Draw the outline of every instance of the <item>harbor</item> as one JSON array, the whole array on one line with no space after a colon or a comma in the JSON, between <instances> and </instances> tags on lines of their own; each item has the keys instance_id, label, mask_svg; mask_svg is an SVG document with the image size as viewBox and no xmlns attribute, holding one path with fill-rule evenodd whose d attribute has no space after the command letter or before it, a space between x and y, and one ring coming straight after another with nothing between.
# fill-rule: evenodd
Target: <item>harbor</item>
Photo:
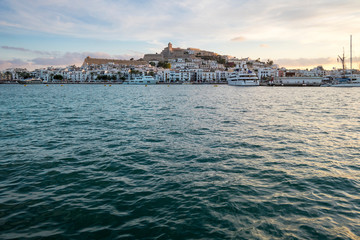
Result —
<instances>
[{"instance_id":1,"label":"harbor","mask_svg":"<svg viewBox=\"0 0 360 240\"><path fill-rule=\"evenodd\" d=\"M166 0L126 1L103 0L52 1L0 0L0 240L70 239L135 240L360 240L360 103L360 33L359 0L273 1L249 0L194 0L171 1Z\"/></svg>"},{"instance_id":2,"label":"harbor","mask_svg":"<svg viewBox=\"0 0 360 240\"><path fill-rule=\"evenodd\" d=\"M343 67L326 70L320 65L312 69L289 69L280 66L271 60L263 61L259 59L253 60L249 58L239 58L222 55L209 51L192 48L174 48L170 42L160 54L145 54L143 58L131 61L112 59L101 59L86 57L81 67L73 65L62 68L51 67L29 71L25 69L5 69L0 74L0 83L10 83L31 84L35 83L54 84L116 84L135 85L172 84L227 84L235 86L290 86L294 87L341 86L355 87L359 86L360 76L360 71L352 68L352 52L350 52L350 69L346 69L345 54L337 57ZM352 36L350 36L350 47L352 50Z\"/></svg>"}]
</instances>

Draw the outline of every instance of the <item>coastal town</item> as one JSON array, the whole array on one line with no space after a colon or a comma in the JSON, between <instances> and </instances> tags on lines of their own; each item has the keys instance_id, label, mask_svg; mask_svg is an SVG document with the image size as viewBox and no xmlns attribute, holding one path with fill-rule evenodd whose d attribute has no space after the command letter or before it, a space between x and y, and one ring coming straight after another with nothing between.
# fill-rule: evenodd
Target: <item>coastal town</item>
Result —
<instances>
[{"instance_id":1,"label":"coastal town","mask_svg":"<svg viewBox=\"0 0 360 240\"><path fill-rule=\"evenodd\" d=\"M16 83L20 80L32 78L41 80L42 83L87 83L91 84L102 83L120 84L140 76L151 76L155 80L157 84L226 84L229 77L233 72L239 69L256 75L260 85L285 86L283 85L302 86L319 86L328 82L337 76L348 75L357 76L360 72L356 70L347 71L343 68L338 69L326 70L321 66L310 69L303 70L299 69L287 69L278 65L269 59L265 61L259 59L241 58L242 59L226 55L220 55L216 53L195 48L174 48L170 42L160 53L150 54L145 54L143 58L126 60L93 58L89 56L85 58L83 64L79 67L74 65L65 67L50 67L28 71L27 69L17 68L8 69L1 71L0 76L1 83Z\"/></svg>"}]
</instances>

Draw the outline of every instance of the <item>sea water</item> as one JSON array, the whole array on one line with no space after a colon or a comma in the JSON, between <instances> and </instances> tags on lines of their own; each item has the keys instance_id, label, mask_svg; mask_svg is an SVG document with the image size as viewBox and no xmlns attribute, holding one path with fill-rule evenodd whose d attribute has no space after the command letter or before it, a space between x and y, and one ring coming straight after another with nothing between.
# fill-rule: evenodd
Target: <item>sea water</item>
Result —
<instances>
[{"instance_id":1,"label":"sea water","mask_svg":"<svg viewBox=\"0 0 360 240\"><path fill-rule=\"evenodd\" d=\"M154 86L92 85L0 85L0 239L38 238L65 239L72 238L93 239L360 239L360 88L323 88L239 87L203 85L158 85Z\"/></svg>"}]
</instances>

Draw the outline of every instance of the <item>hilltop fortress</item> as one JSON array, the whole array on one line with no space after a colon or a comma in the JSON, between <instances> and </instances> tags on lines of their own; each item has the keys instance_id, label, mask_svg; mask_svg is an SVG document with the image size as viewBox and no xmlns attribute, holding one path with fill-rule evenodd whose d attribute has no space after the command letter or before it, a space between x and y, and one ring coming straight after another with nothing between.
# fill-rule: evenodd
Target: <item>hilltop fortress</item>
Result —
<instances>
[{"instance_id":1,"label":"hilltop fortress","mask_svg":"<svg viewBox=\"0 0 360 240\"><path fill-rule=\"evenodd\" d=\"M206 51L195 48L189 48L185 49L179 48L173 48L172 44L169 42L167 47L164 48L160 54L145 54L143 59L148 62L153 61L166 61L169 59L181 58L188 59L193 59L197 57L213 57L218 56L218 54L213 52Z\"/></svg>"},{"instance_id":2,"label":"hilltop fortress","mask_svg":"<svg viewBox=\"0 0 360 240\"><path fill-rule=\"evenodd\" d=\"M130 66L137 66L146 65L150 62L155 61L167 61L170 59L175 59L179 58L191 60L197 58L211 58L219 56L219 54L213 52L197 49L199 48L189 48L185 49L179 48L173 48L172 44L169 42L167 47L164 48L160 54L156 53L157 54L145 54L143 59L135 60L128 60L110 59L92 58L89 56L85 58L82 66L85 67L93 65L113 64L117 65Z\"/></svg>"}]
</instances>

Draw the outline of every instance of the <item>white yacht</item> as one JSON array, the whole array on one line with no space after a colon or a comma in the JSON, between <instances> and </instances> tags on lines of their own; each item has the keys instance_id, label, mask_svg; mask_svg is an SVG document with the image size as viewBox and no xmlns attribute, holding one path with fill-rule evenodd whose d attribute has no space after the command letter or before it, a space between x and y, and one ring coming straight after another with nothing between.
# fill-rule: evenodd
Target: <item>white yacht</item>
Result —
<instances>
[{"instance_id":1,"label":"white yacht","mask_svg":"<svg viewBox=\"0 0 360 240\"><path fill-rule=\"evenodd\" d=\"M135 77L134 79L130 79L123 82L123 84L132 85L151 85L156 84L156 80L151 76L142 76L140 77Z\"/></svg>"},{"instance_id":2,"label":"white yacht","mask_svg":"<svg viewBox=\"0 0 360 240\"><path fill-rule=\"evenodd\" d=\"M360 87L360 79L358 78L350 78L346 81L343 81L342 82L340 81L336 82L330 86L333 87Z\"/></svg>"},{"instance_id":3,"label":"white yacht","mask_svg":"<svg viewBox=\"0 0 360 240\"><path fill-rule=\"evenodd\" d=\"M259 86L259 80L255 73L254 73L250 71L235 71L229 75L227 79L228 83L228 85L237 86Z\"/></svg>"}]
</instances>

